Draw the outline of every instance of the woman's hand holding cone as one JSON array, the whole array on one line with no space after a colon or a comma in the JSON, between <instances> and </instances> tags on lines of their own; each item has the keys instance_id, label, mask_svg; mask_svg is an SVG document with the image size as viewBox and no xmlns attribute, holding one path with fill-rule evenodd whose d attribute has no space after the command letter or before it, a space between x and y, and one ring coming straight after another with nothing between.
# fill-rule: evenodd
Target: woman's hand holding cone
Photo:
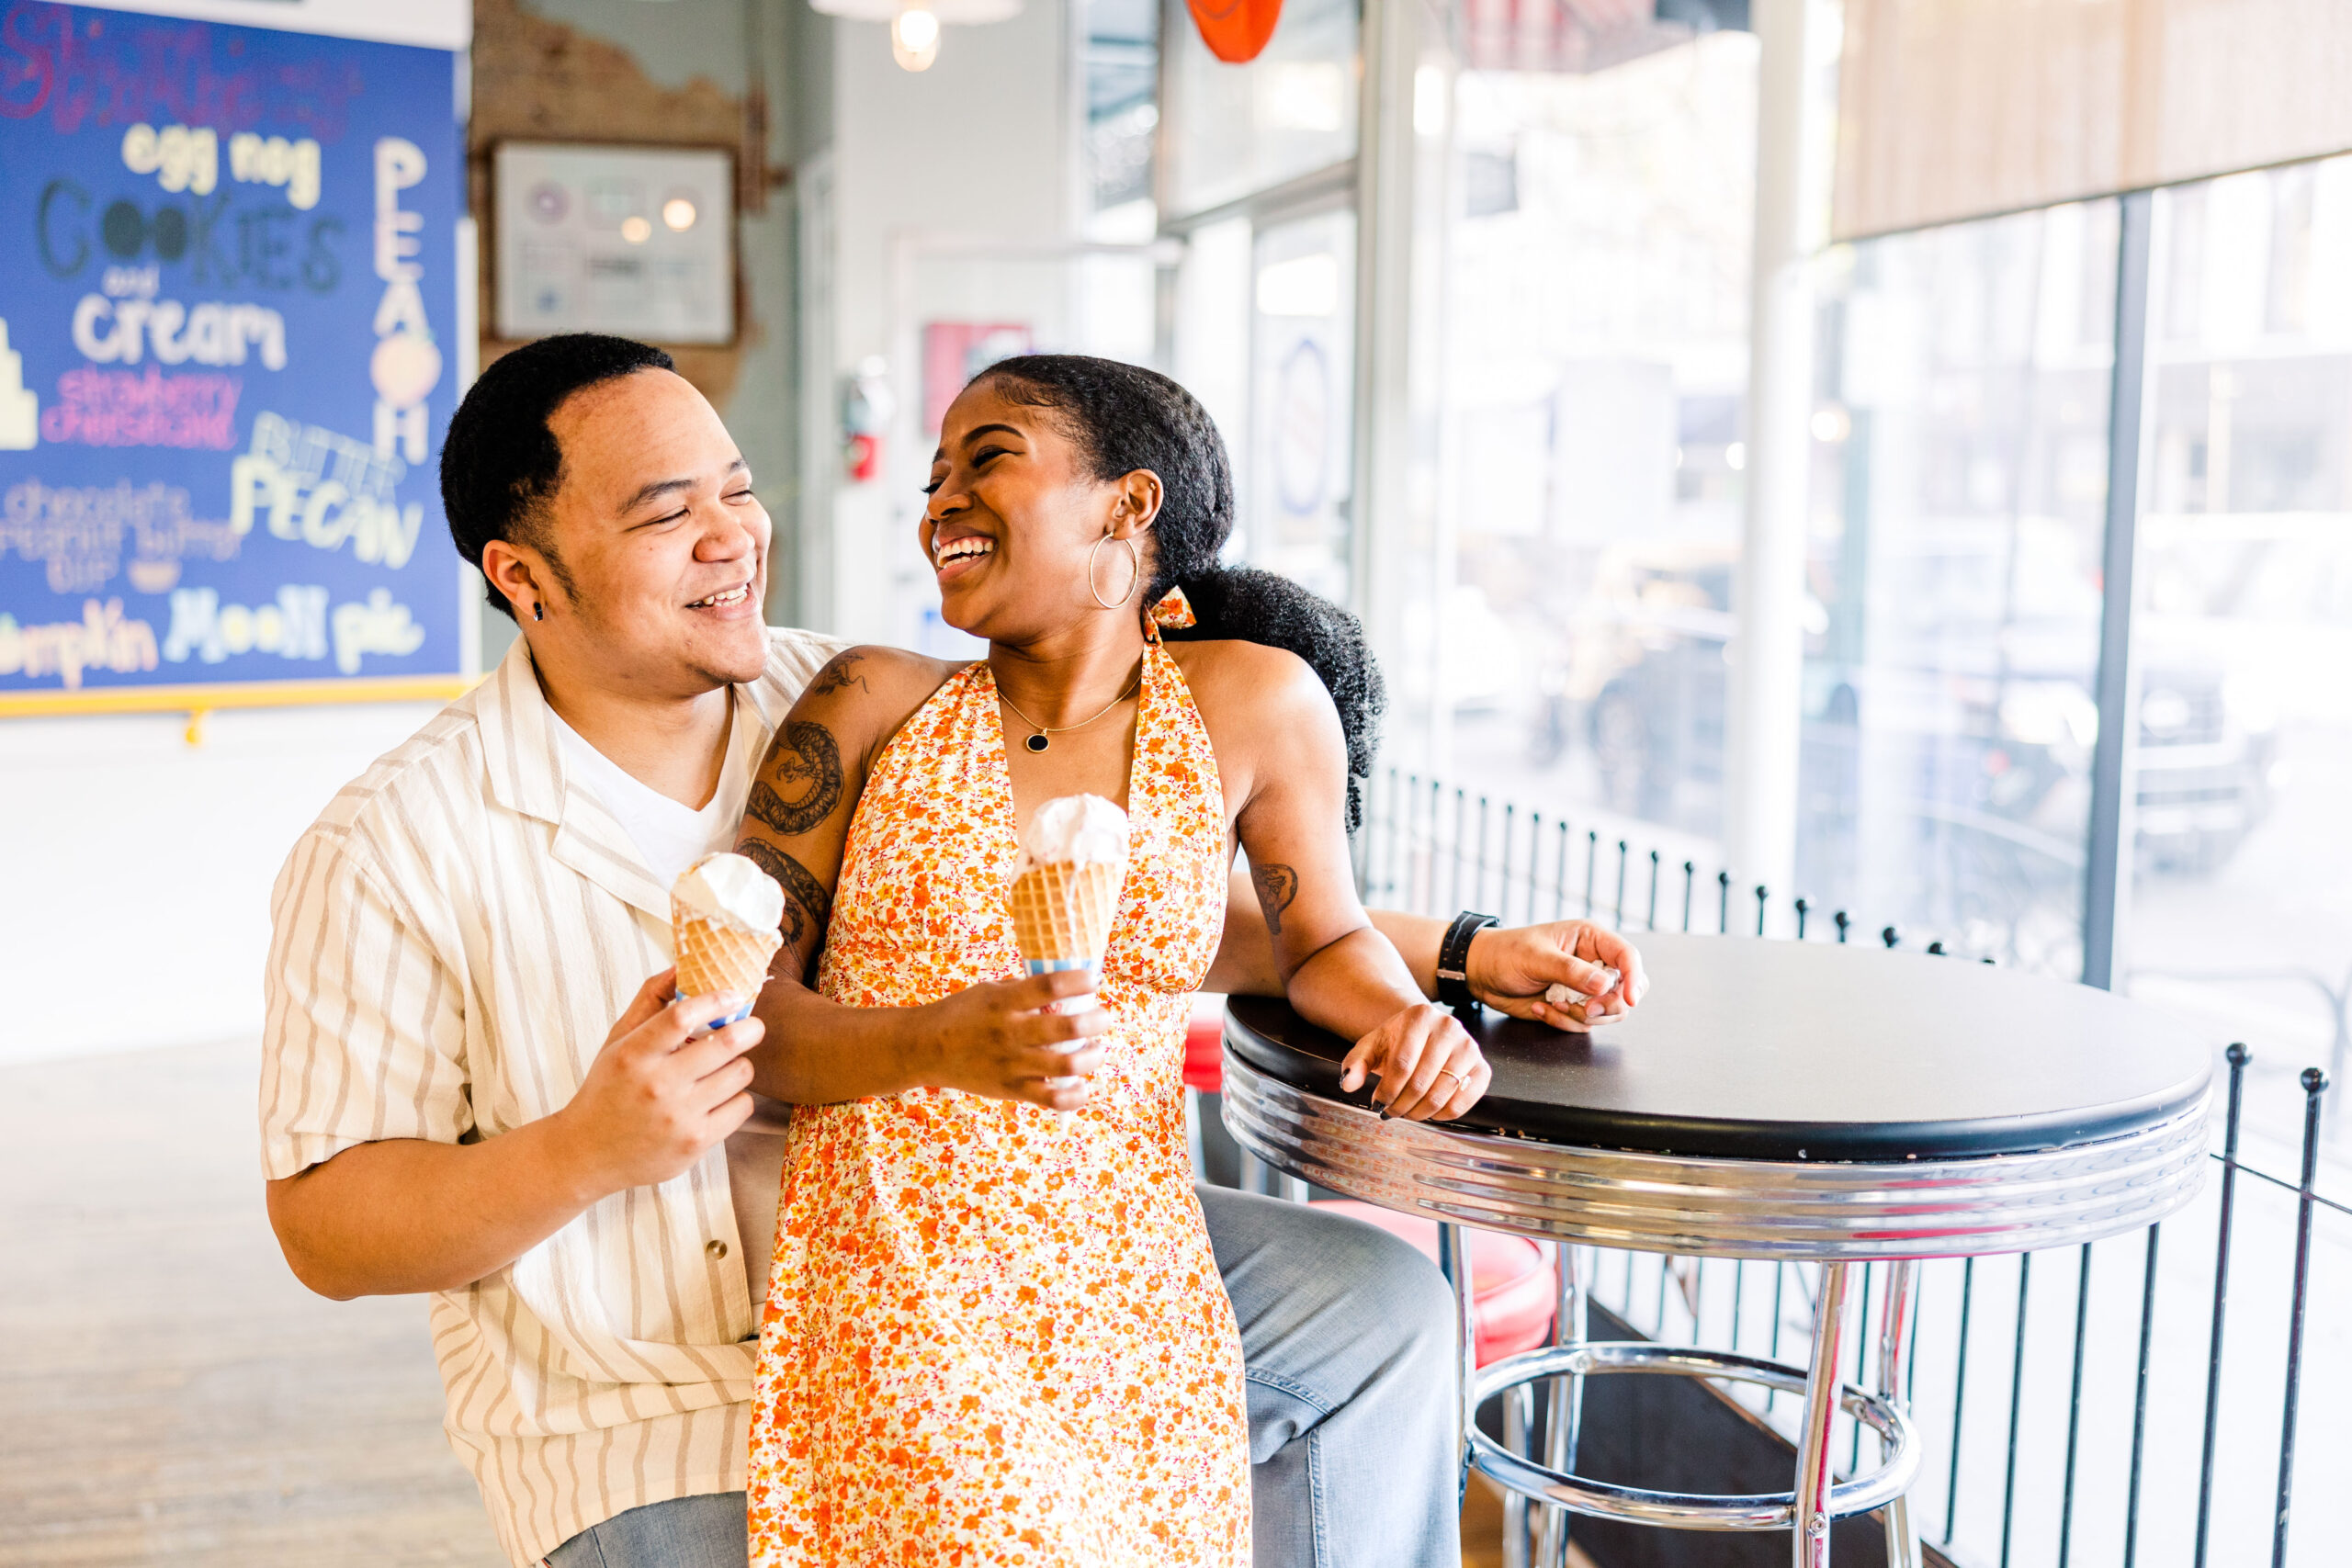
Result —
<instances>
[{"instance_id":1,"label":"woman's hand holding cone","mask_svg":"<svg viewBox=\"0 0 2352 1568\"><path fill-rule=\"evenodd\" d=\"M1054 971L1019 980L980 983L918 1010L925 1016L928 1060L919 1069L922 1082L992 1098L1022 1100L1057 1110L1078 1109L1087 1099L1086 1079L1100 1066L1102 1052L1100 1038L1110 1031L1114 1021L1096 1005L1077 1012L1046 1011L1047 1005L1091 996L1095 983L1091 970Z\"/></svg>"}]
</instances>

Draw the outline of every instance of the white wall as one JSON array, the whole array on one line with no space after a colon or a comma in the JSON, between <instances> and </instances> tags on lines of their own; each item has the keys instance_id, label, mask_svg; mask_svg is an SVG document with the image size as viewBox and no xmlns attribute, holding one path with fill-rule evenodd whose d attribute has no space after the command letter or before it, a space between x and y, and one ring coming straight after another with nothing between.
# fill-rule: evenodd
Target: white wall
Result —
<instances>
[{"instance_id":1,"label":"white wall","mask_svg":"<svg viewBox=\"0 0 2352 1568\"><path fill-rule=\"evenodd\" d=\"M869 355L888 357L900 413L880 478L866 484L840 483L836 491L831 628L854 639L906 644L913 634L910 607L933 594L912 539L933 433L918 430L922 399L918 327L927 314L965 316L984 307L956 289L937 261L913 262L925 242L1049 245L1073 237L1068 4L1063 0L1031 0L1021 15L1001 24L945 28L937 61L926 73L906 73L893 62L884 25L838 21L833 29L833 347L836 368L844 374ZM1063 285L997 262L989 308L1026 320L1067 306Z\"/></svg>"},{"instance_id":2,"label":"white wall","mask_svg":"<svg viewBox=\"0 0 2352 1568\"><path fill-rule=\"evenodd\" d=\"M0 720L0 1063L129 1048L196 1043L258 1032L271 883L294 840L341 785L424 723L435 704L389 704L216 713L206 720L201 745L187 744L184 714Z\"/></svg>"}]
</instances>

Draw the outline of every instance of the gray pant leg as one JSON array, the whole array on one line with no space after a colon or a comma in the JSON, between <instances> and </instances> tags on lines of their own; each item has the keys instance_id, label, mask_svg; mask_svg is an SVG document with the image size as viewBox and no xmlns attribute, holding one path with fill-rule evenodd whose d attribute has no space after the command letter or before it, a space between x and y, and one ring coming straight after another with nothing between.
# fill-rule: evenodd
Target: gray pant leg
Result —
<instances>
[{"instance_id":1,"label":"gray pant leg","mask_svg":"<svg viewBox=\"0 0 2352 1568\"><path fill-rule=\"evenodd\" d=\"M1452 1568L1459 1562L1458 1461L1453 1432L1453 1338L1451 1292L1434 1266L1411 1247L1373 1225L1305 1206L1206 1186L1198 1188L1219 1269L1236 1310L1246 1358L1252 1466L1254 1559L1258 1568Z\"/></svg>"},{"instance_id":2,"label":"gray pant leg","mask_svg":"<svg viewBox=\"0 0 2352 1568\"><path fill-rule=\"evenodd\" d=\"M547 1557L553 1568L746 1568L748 1562L747 1495L741 1491L680 1498L629 1509L570 1539Z\"/></svg>"}]
</instances>

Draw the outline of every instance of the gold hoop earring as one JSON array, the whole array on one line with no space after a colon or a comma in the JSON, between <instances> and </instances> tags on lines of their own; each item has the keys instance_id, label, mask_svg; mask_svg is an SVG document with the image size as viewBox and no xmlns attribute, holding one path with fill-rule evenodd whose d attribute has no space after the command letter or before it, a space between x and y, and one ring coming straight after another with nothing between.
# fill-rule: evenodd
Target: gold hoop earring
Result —
<instances>
[{"instance_id":1,"label":"gold hoop earring","mask_svg":"<svg viewBox=\"0 0 2352 1568\"><path fill-rule=\"evenodd\" d=\"M1140 551L1131 539L1120 538L1107 532L1090 551L1088 575L1089 591L1100 606L1107 610L1120 609L1133 598L1141 579ZM1117 602L1105 601L1094 584L1096 558L1103 545L1114 542L1125 546L1130 555L1132 570L1130 586Z\"/></svg>"}]
</instances>

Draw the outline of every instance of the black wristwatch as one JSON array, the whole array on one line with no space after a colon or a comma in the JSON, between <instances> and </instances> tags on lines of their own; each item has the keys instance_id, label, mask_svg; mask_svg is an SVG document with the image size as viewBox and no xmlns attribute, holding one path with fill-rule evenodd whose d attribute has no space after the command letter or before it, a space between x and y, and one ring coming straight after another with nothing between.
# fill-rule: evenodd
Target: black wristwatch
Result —
<instances>
[{"instance_id":1,"label":"black wristwatch","mask_svg":"<svg viewBox=\"0 0 2352 1568\"><path fill-rule=\"evenodd\" d=\"M1440 947L1437 966L1436 1000L1467 1020L1476 1018L1481 1005L1466 983L1466 961L1473 939L1479 931L1500 924L1497 917L1466 910L1453 918Z\"/></svg>"}]
</instances>

